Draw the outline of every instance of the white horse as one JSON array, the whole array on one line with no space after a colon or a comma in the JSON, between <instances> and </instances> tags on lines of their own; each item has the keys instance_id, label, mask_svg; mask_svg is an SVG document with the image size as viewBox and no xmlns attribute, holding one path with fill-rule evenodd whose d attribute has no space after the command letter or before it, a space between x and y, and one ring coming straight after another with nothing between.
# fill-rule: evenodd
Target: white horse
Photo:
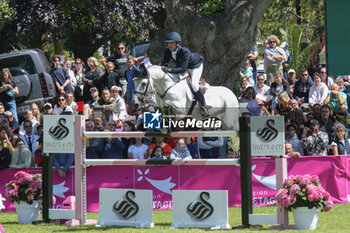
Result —
<instances>
[{"instance_id":1,"label":"white horse","mask_svg":"<svg viewBox=\"0 0 350 233\"><path fill-rule=\"evenodd\" d=\"M170 115L175 115L178 119L188 115L194 97L184 77L163 72L160 66L153 65L148 68L147 69L149 76L148 78L139 78L135 80L136 99L141 99L140 95L146 96L153 86L157 94L157 102L163 112L166 112ZM239 125L238 119L239 117L239 106L237 98L232 91L225 87L219 86L209 86L205 94L206 104L213 107L209 109L209 118L217 118L221 120L223 129L228 129L239 130ZM200 112L200 107L198 101L195 105L191 114L191 117L199 120L204 120Z\"/></svg>"}]
</instances>

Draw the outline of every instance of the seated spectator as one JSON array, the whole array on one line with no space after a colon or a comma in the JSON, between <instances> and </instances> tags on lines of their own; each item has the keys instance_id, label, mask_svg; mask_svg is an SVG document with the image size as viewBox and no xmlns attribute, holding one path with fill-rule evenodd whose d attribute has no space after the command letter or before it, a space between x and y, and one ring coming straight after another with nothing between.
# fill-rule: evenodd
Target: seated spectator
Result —
<instances>
[{"instance_id":1,"label":"seated spectator","mask_svg":"<svg viewBox=\"0 0 350 233\"><path fill-rule=\"evenodd\" d=\"M293 148L292 152L293 151L297 152L301 155L303 155L304 154L301 145L300 139L298 137L296 132L297 128L294 124L291 124L287 126L287 131L285 141L286 139L286 142L291 144Z\"/></svg>"},{"instance_id":2,"label":"seated spectator","mask_svg":"<svg viewBox=\"0 0 350 233\"><path fill-rule=\"evenodd\" d=\"M114 116L115 105L115 101L112 97L111 99L110 91L108 89L104 89L102 92L102 98L98 100L94 106L93 107L94 111L100 111L102 112L102 116L101 117L103 122L107 122L110 119L114 119L113 114Z\"/></svg>"},{"instance_id":3,"label":"seated spectator","mask_svg":"<svg viewBox=\"0 0 350 233\"><path fill-rule=\"evenodd\" d=\"M321 117L321 106L323 106L318 103L316 103L312 106L311 110L312 108L312 112L314 116L314 120L315 119L319 120Z\"/></svg>"},{"instance_id":4,"label":"seated spectator","mask_svg":"<svg viewBox=\"0 0 350 233\"><path fill-rule=\"evenodd\" d=\"M320 125L320 130L327 133L330 140L330 142L332 138L333 128L335 123L335 119L332 117L332 113L331 108L327 105L323 105L321 108L321 116L319 121Z\"/></svg>"},{"instance_id":5,"label":"seated spectator","mask_svg":"<svg viewBox=\"0 0 350 233\"><path fill-rule=\"evenodd\" d=\"M201 158L199 152L199 147L195 137L191 137L193 138L185 138L186 145L188 149L190 152L192 158L195 159L199 159Z\"/></svg>"},{"instance_id":6,"label":"seated spectator","mask_svg":"<svg viewBox=\"0 0 350 233\"><path fill-rule=\"evenodd\" d=\"M135 122L130 120L128 120L123 123L124 122L117 120L119 121L117 121L119 125L121 124L122 131L136 131L136 129L137 127ZM133 140L130 138L122 138L122 142L124 143L125 147L123 154L124 158L128 158L128 149L131 144L135 140ZM147 139L148 138L142 138L144 143ZM147 147L148 149L148 144Z\"/></svg>"},{"instance_id":7,"label":"seated spectator","mask_svg":"<svg viewBox=\"0 0 350 233\"><path fill-rule=\"evenodd\" d=\"M0 104L0 117L1 119L5 118L5 107L3 103L1 101Z\"/></svg>"},{"instance_id":8,"label":"seated spectator","mask_svg":"<svg viewBox=\"0 0 350 233\"><path fill-rule=\"evenodd\" d=\"M57 171L59 176L63 179L67 178L66 177L66 174L70 167L71 166L74 164L74 154L70 154L66 153L65 154L61 153L63 154L53 154L53 164Z\"/></svg>"},{"instance_id":9,"label":"seated spectator","mask_svg":"<svg viewBox=\"0 0 350 233\"><path fill-rule=\"evenodd\" d=\"M128 149L128 158L131 159L145 159L147 156L147 152L148 146L144 144L142 138L132 138L131 144Z\"/></svg>"},{"instance_id":10,"label":"seated spectator","mask_svg":"<svg viewBox=\"0 0 350 233\"><path fill-rule=\"evenodd\" d=\"M289 102L290 98L286 91L282 91L284 92L279 93L277 97L278 97L278 102L275 108L275 115L284 115L284 116L288 115L289 111L290 111L289 106Z\"/></svg>"},{"instance_id":11,"label":"seated spectator","mask_svg":"<svg viewBox=\"0 0 350 233\"><path fill-rule=\"evenodd\" d=\"M299 80L295 82L293 94L293 98L297 100L299 105L303 104L304 103L308 103L309 97L309 91L313 83L311 79L307 70L308 69L302 69L301 72L301 76Z\"/></svg>"},{"instance_id":12,"label":"seated spectator","mask_svg":"<svg viewBox=\"0 0 350 233\"><path fill-rule=\"evenodd\" d=\"M243 66L240 71L241 78L245 76L249 78L249 83L250 85L254 85L255 83L253 76L253 68L252 68L249 60L246 60L245 64Z\"/></svg>"},{"instance_id":13,"label":"seated spectator","mask_svg":"<svg viewBox=\"0 0 350 233\"><path fill-rule=\"evenodd\" d=\"M159 160L168 159L168 158L164 153L163 148L160 146L158 145L153 148L151 153L149 157L151 158L149 159L155 160Z\"/></svg>"},{"instance_id":14,"label":"seated spectator","mask_svg":"<svg viewBox=\"0 0 350 233\"><path fill-rule=\"evenodd\" d=\"M185 140L184 138L180 138L176 141L176 145L172 152L170 156L171 159L192 159L192 157L186 145Z\"/></svg>"},{"instance_id":15,"label":"seated spectator","mask_svg":"<svg viewBox=\"0 0 350 233\"><path fill-rule=\"evenodd\" d=\"M16 121L18 122L17 112L16 107L15 97L19 92L19 90L16 84L12 79L12 75L9 69L8 68L4 68L0 73L0 80L1 84L0 91L0 100L3 104L5 109L11 112L12 112L13 115Z\"/></svg>"},{"instance_id":16,"label":"seated spectator","mask_svg":"<svg viewBox=\"0 0 350 233\"><path fill-rule=\"evenodd\" d=\"M248 87L245 92L245 93L240 100L241 103L247 103L246 109L249 111L252 116L260 116L259 105L256 99L255 98L255 92L253 87Z\"/></svg>"},{"instance_id":17,"label":"seated spectator","mask_svg":"<svg viewBox=\"0 0 350 233\"><path fill-rule=\"evenodd\" d=\"M239 158L239 157L236 153L232 148L228 148L227 151L227 158L231 159L232 158Z\"/></svg>"},{"instance_id":18,"label":"seated spectator","mask_svg":"<svg viewBox=\"0 0 350 233\"><path fill-rule=\"evenodd\" d=\"M9 139L10 133L9 129L7 128L9 127L1 126L0 129L0 138L2 142L2 146L5 148L9 149L9 150L11 154L12 155L15 149L15 148L12 144Z\"/></svg>"},{"instance_id":19,"label":"seated spectator","mask_svg":"<svg viewBox=\"0 0 350 233\"><path fill-rule=\"evenodd\" d=\"M103 138L100 142L96 149L101 159L122 159L124 158L123 153L124 148L125 150L125 146L120 138L114 138L116 137L112 138ZM113 132L114 131L115 132L116 127L115 123L112 119L107 122L105 131Z\"/></svg>"},{"instance_id":20,"label":"seated spectator","mask_svg":"<svg viewBox=\"0 0 350 233\"><path fill-rule=\"evenodd\" d=\"M53 113L53 109L51 104L49 103L45 103L44 107L43 111L44 109L44 115L52 115Z\"/></svg>"},{"instance_id":21,"label":"seated spectator","mask_svg":"<svg viewBox=\"0 0 350 233\"><path fill-rule=\"evenodd\" d=\"M220 147L224 146L223 145L223 137L198 137L197 140L199 146L201 158L218 158L220 155Z\"/></svg>"},{"instance_id":22,"label":"seated spectator","mask_svg":"<svg viewBox=\"0 0 350 233\"><path fill-rule=\"evenodd\" d=\"M334 155L349 155L350 153L350 139L346 137L346 132L347 134L346 128L341 124L337 124L335 127L335 129L336 135L334 140L331 145L332 147L333 156Z\"/></svg>"},{"instance_id":23,"label":"seated spectator","mask_svg":"<svg viewBox=\"0 0 350 233\"><path fill-rule=\"evenodd\" d=\"M25 122L26 121L30 121L32 126L31 128L32 132L32 134L36 135L37 133L36 129L37 127L40 123L35 119L31 110L27 110L25 116L25 121L24 120L22 123L19 131L19 135L25 135L26 133L24 125Z\"/></svg>"},{"instance_id":24,"label":"seated spectator","mask_svg":"<svg viewBox=\"0 0 350 233\"><path fill-rule=\"evenodd\" d=\"M103 141L103 138L87 138L86 141L86 158L89 159L98 159L99 157L97 151L96 151L99 144L102 139ZM85 123L86 131L91 132L95 131L95 125L93 121L89 120Z\"/></svg>"},{"instance_id":25,"label":"seated spectator","mask_svg":"<svg viewBox=\"0 0 350 233\"><path fill-rule=\"evenodd\" d=\"M43 139L41 136L38 140L38 147L35 151L34 153L34 157L35 163L37 167L41 167L42 165L43 148Z\"/></svg>"},{"instance_id":26,"label":"seated spectator","mask_svg":"<svg viewBox=\"0 0 350 233\"><path fill-rule=\"evenodd\" d=\"M120 86L119 77L117 73L115 72L114 71L114 67L115 67L113 62L107 62L106 67L106 71L100 78L93 80L94 85L97 87L98 87L99 91L102 91L104 89L111 89L112 86Z\"/></svg>"},{"instance_id":27,"label":"seated spectator","mask_svg":"<svg viewBox=\"0 0 350 233\"><path fill-rule=\"evenodd\" d=\"M295 152L291 144L289 143L285 143L285 153L287 157L291 157L298 158L301 156L299 152Z\"/></svg>"},{"instance_id":28,"label":"seated spectator","mask_svg":"<svg viewBox=\"0 0 350 233\"><path fill-rule=\"evenodd\" d=\"M24 168L35 167L35 164L32 153L26 148L25 147L24 141L22 139L18 139L17 143L16 148L12 156L10 165L8 166L11 168Z\"/></svg>"},{"instance_id":29,"label":"seated spectator","mask_svg":"<svg viewBox=\"0 0 350 233\"><path fill-rule=\"evenodd\" d=\"M57 93L62 94L60 95L65 95L66 93L73 92L73 89L70 83L70 77L68 71L63 67L61 67L61 58L59 55L55 55L52 59L54 66L51 70L50 73L54 80L56 88L57 88Z\"/></svg>"},{"instance_id":30,"label":"seated spectator","mask_svg":"<svg viewBox=\"0 0 350 233\"><path fill-rule=\"evenodd\" d=\"M344 112L348 109L347 101L347 97L345 93L340 91L339 92L339 88L338 84L333 84L331 88L331 91L327 97L324 102L324 104L328 105L329 104L334 114L335 114L341 111Z\"/></svg>"},{"instance_id":31,"label":"seated spectator","mask_svg":"<svg viewBox=\"0 0 350 233\"><path fill-rule=\"evenodd\" d=\"M327 155L327 149L329 140L327 134L319 130L320 125L318 121L314 119L310 121L311 129L308 127L304 127L303 133L302 135L301 142L302 148L304 148L305 155L309 156L312 155L320 156L321 155Z\"/></svg>"},{"instance_id":32,"label":"seated spectator","mask_svg":"<svg viewBox=\"0 0 350 233\"><path fill-rule=\"evenodd\" d=\"M0 170L8 168L11 162L11 154L8 148L3 147L3 142L0 138Z\"/></svg>"},{"instance_id":33,"label":"seated spectator","mask_svg":"<svg viewBox=\"0 0 350 233\"><path fill-rule=\"evenodd\" d=\"M293 88L296 81L296 73L294 69L289 69L288 72L288 77L287 75L288 79L287 80L290 86L290 90L292 90L292 88Z\"/></svg>"},{"instance_id":34,"label":"seated spectator","mask_svg":"<svg viewBox=\"0 0 350 233\"><path fill-rule=\"evenodd\" d=\"M114 119L115 120L125 120L128 114L126 110L126 105L124 100L121 96L122 90L121 88L117 86L113 86L111 89L111 95L114 99L115 104Z\"/></svg>"},{"instance_id":35,"label":"seated spectator","mask_svg":"<svg viewBox=\"0 0 350 233\"><path fill-rule=\"evenodd\" d=\"M288 114L288 118L293 121L297 123L297 125L303 125L305 124L305 120L304 115L302 109L300 109L298 103L296 99L290 99L289 102L289 108L290 110Z\"/></svg>"},{"instance_id":36,"label":"seated spectator","mask_svg":"<svg viewBox=\"0 0 350 233\"><path fill-rule=\"evenodd\" d=\"M240 93L240 97L242 97L245 93L246 89L251 86L253 86L249 84L249 77L245 76L242 76L241 79Z\"/></svg>"},{"instance_id":37,"label":"seated spectator","mask_svg":"<svg viewBox=\"0 0 350 233\"><path fill-rule=\"evenodd\" d=\"M37 126L37 134L39 137L43 137L43 125L41 124Z\"/></svg>"},{"instance_id":38,"label":"seated spectator","mask_svg":"<svg viewBox=\"0 0 350 233\"><path fill-rule=\"evenodd\" d=\"M60 115L60 114L69 112L69 113L73 114L73 109L69 106L67 105L66 96L67 95L60 95L57 99L57 101L55 105L54 106L53 111L53 115Z\"/></svg>"},{"instance_id":39,"label":"seated spectator","mask_svg":"<svg viewBox=\"0 0 350 233\"><path fill-rule=\"evenodd\" d=\"M18 122L14 119L13 114L12 112L8 111L5 112L5 117L7 118L9 123L9 127L12 133L17 134L19 133L19 126Z\"/></svg>"},{"instance_id":40,"label":"seated spectator","mask_svg":"<svg viewBox=\"0 0 350 233\"><path fill-rule=\"evenodd\" d=\"M65 97L66 97L66 102L68 107L72 108L73 112L73 114L77 114L77 112L78 106L76 102L75 103L74 94L72 93L67 93Z\"/></svg>"},{"instance_id":41,"label":"seated spectator","mask_svg":"<svg viewBox=\"0 0 350 233\"><path fill-rule=\"evenodd\" d=\"M314 84L310 87L309 96L309 104L312 106L317 103L321 105L323 105L324 102L328 94L328 90L329 92L327 85L321 81L321 78L319 74L318 73L314 73L313 78Z\"/></svg>"},{"instance_id":42,"label":"seated spectator","mask_svg":"<svg viewBox=\"0 0 350 233\"><path fill-rule=\"evenodd\" d=\"M13 147L16 148L17 147L17 143L18 139L20 139L19 135L17 134L13 134L11 138L10 137L10 141Z\"/></svg>"},{"instance_id":43,"label":"seated spectator","mask_svg":"<svg viewBox=\"0 0 350 233\"><path fill-rule=\"evenodd\" d=\"M162 137L158 137L154 139L154 143L149 146L147 150L148 157L149 156L151 156L152 152L156 145L161 147L163 151L165 156L169 159L171 154L172 150L171 146L164 142L164 138Z\"/></svg>"},{"instance_id":44,"label":"seated spectator","mask_svg":"<svg viewBox=\"0 0 350 233\"><path fill-rule=\"evenodd\" d=\"M32 112L35 119L40 123L42 123L43 120L41 115L39 107L36 103L32 103L30 107L30 109Z\"/></svg>"},{"instance_id":45,"label":"seated spectator","mask_svg":"<svg viewBox=\"0 0 350 233\"><path fill-rule=\"evenodd\" d=\"M337 78L335 81L336 84L338 84L339 90L340 91L346 93L347 91L347 90L344 84L345 84L344 80L340 78Z\"/></svg>"},{"instance_id":46,"label":"seated spectator","mask_svg":"<svg viewBox=\"0 0 350 233\"><path fill-rule=\"evenodd\" d=\"M260 101L257 103L259 104L259 108L260 116L268 116L272 115L270 113L264 105L264 103Z\"/></svg>"},{"instance_id":47,"label":"seated spectator","mask_svg":"<svg viewBox=\"0 0 350 233\"><path fill-rule=\"evenodd\" d=\"M287 81L285 81L283 77L282 72L278 70L274 74L274 81L271 85L270 91L272 96L273 96L272 101L272 108L275 109L277 104L277 95L282 92L285 91L289 96L290 92L289 85Z\"/></svg>"},{"instance_id":48,"label":"seated spectator","mask_svg":"<svg viewBox=\"0 0 350 233\"><path fill-rule=\"evenodd\" d=\"M32 125L30 121L29 120L25 120L23 124L24 125L25 133L25 134L20 136L20 137L25 143L25 147L30 150L34 159L35 146L36 148L37 141L39 138L40 137L36 134L32 134Z\"/></svg>"},{"instance_id":49,"label":"seated spectator","mask_svg":"<svg viewBox=\"0 0 350 233\"><path fill-rule=\"evenodd\" d=\"M320 70L321 81L326 84L329 90L331 90L331 86L334 82L332 78L328 77L326 69L326 67L321 67Z\"/></svg>"},{"instance_id":50,"label":"seated spectator","mask_svg":"<svg viewBox=\"0 0 350 233\"><path fill-rule=\"evenodd\" d=\"M257 79L257 85L256 83L253 87L255 91L256 95L256 100L264 103L265 106L269 106L271 99L272 101L272 96L270 92L270 87L264 84L265 80L265 78L264 74L258 74Z\"/></svg>"},{"instance_id":51,"label":"seated spectator","mask_svg":"<svg viewBox=\"0 0 350 233\"><path fill-rule=\"evenodd\" d=\"M84 115L86 118L87 119L92 119L94 115L94 112L93 107L97 102L100 98L99 96L99 92L97 88L96 87L92 87L91 89L90 87L90 92L91 98L85 102L84 107Z\"/></svg>"}]
</instances>

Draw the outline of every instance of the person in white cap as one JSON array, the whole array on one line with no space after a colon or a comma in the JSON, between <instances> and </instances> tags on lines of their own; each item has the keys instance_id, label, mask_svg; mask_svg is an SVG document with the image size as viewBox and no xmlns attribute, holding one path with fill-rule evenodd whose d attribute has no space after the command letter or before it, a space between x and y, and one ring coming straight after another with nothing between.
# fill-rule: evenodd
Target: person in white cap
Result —
<instances>
[{"instance_id":1,"label":"person in white cap","mask_svg":"<svg viewBox=\"0 0 350 233\"><path fill-rule=\"evenodd\" d=\"M294 85L296 81L296 73L294 69L289 69L288 71L287 80L290 86L290 94L293 95L294 87Z\"/></svg>"},{"instance_id":2,"label":"person in white cap","mask_svg":"<svg viewBox=\"0 0 350 233\"><path fill-rule=\"evenodd\" d=\"M93 107L96 102L100 99L99 94L99 92L97 88L95 87L91 87L89 91L90 91L91 98L84 104L84 117L85 115L86 119L90 119L93 114Z\"/></svg>"},{"instance_id":3,"label":"person in white cap","mask_svg":"<svg viewBox=\"0 0 350 233\"><path fill-rule=\"evenodd\" d=\"M111 89L111 95L115 100L115 105L114 120L118 120L119 119L124 120L127 116L127 112L126 105L124 100L121 96L122 89L121 88L117 86L113 86Z\"/></svg>"}]
</instances>

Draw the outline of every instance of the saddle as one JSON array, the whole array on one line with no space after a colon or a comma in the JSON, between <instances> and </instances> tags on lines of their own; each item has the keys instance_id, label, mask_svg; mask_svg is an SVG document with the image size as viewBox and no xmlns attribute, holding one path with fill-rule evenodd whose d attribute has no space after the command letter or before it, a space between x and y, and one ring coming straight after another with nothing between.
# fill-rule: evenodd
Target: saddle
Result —
<instances>
[{"instance_id":1,"label":"saddle","mask_svg":"<svg viewBox=\"0 0 350 233\"><path fill-rule=\"evenodd\" d=\"M204 96L208 88L209 84L204 81L201 80L199 84L199 88L201 91ZM186 75L186 80L187 84L191 91L194 96L195 96L195 92L193 88L192 83L191 77L189 74L187 77Z\"/></svg>"}]
</instances>

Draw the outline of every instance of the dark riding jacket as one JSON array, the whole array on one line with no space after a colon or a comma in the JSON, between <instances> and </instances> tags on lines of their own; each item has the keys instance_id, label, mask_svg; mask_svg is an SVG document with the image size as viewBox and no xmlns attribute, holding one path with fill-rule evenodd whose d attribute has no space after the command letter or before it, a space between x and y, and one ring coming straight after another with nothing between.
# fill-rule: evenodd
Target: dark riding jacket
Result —
<instances>
[{"instance_id":1,"label":"dark riding jacket","mask_svg":"<svg viewBox=\"0 0 350 233\"><path fill-rule=\"evenodd\" d=\"M168 47L165 48L164 53L162 64L163 65L168 64L171 58L175 63L175 67L174 68L170 68L170 73L183 73L188 69L192 69L197 68L202 64L204 60L202 56L200 54L196 53L191 53L191 52L188 48L184 47L178 46L176 56L176 60L173 59L172 54L172 53Z\"/></svg>"}]
</instances>

